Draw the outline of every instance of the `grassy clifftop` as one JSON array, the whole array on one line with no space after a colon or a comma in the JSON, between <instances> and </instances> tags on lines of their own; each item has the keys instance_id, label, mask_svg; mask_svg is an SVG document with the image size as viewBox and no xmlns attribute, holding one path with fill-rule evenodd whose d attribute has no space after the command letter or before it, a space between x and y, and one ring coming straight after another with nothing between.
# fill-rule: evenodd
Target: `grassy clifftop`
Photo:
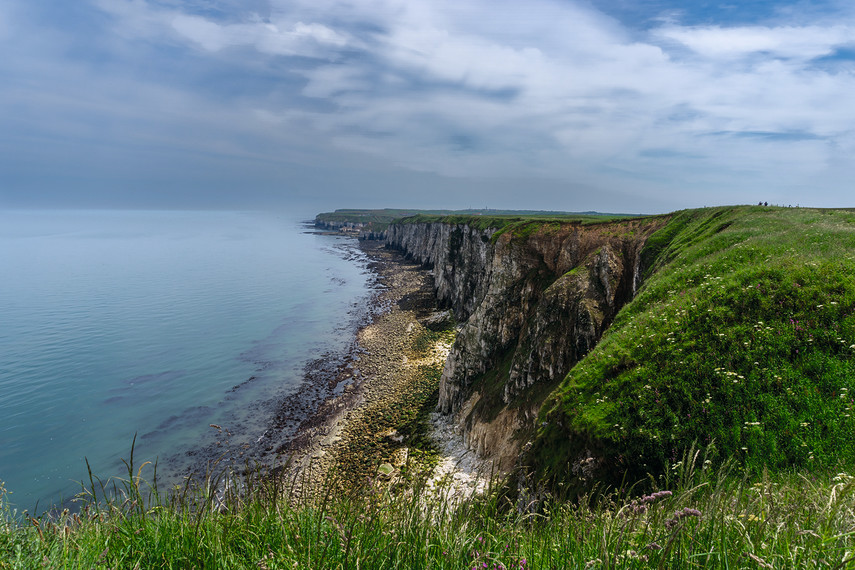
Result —
<instances>
[{"instance_id":1,"label":"grassy clifftop","mask_svg":"<svg viewBox=\"0 0 855 570\"><path fill-rule=\"evenodd\" d=\"M575 366L542 408L540 426L529 457L538 475L554 482L578 481L587 474L608 478L628 473L631 481L672 467L690 445L715 444L720 458L735 457L750 469L823 468L855 464L855 215L851 212L757 207L730 207L679 212L648 241L644 254L648 270L647 280L636 298L622 310L597 347Z\"/></svg>"},{"instance_id":2,"label":"grassy clifftop","mask_svg":"<svg viewBox=\"0 0 855 570\"><path fill-rule=\"evenodd\" d=\"M316 222L329 223L361 223L375 231L384 231L390 223L419 223L434 222L467 224L482 229L491 228L504 230L510 227L520 227L551 222L564 222L597 223L632 217L632 215L591 212L576 213L556 211L476 209L458 210L371 209L340 209L333 211L319 214L315 217Z\"/></svg>"},{"instance_id":3,"label":"grassy clifftop","mask_svg":"<svg viewBox=\"0 0 855 570\"><path fill-rule=\"evenodd\" d=\"M634 218L639 216L619 214L606 214L593 212L577 213L521 211L492 211L485 214L477 214L467 211L462 212L437 214L424 212L400 219L398 223L428 223L435 222L451 224L465 224L478 229L496 228L501 233L512 231L516 233L523 231L533 232L546 224L575 223L586 224L605 223L618 220Z\"/></svg>"}]
</instances>

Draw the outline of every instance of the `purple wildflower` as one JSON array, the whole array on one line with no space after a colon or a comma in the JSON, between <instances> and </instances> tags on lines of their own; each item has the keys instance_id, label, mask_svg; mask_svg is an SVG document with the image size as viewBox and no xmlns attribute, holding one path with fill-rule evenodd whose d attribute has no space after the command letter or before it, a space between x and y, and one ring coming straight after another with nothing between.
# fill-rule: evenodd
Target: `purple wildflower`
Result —
<instances>
[{"instance_id":1,"label":"purple wildflower","mask_svg":"<svg viewBox=\"0 0 855 570\"><path fill-rule=\"evenodd\" d=\"M689 517L701 517L702 513L698 510L693 508L686 507L681 511L675 511L674 518L667 520L665 524L666 528L671 529L675 527L683 519Z\"/></svg>"}]
</instances>

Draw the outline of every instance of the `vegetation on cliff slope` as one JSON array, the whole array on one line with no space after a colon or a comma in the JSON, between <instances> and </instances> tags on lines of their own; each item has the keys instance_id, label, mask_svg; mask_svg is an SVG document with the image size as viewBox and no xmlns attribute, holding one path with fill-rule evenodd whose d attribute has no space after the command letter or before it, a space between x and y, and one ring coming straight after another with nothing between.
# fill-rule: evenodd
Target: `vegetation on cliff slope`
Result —
<instances>
[{"instance_id":1,"label":"vegetation on cliff slope","mask_svg":"<svg viewBox=\"0 0 855 570\"><path fill-rule=\"evenodd\" d=\"M650 238L643 256L648 265L647 279L637 297L621 311L596 348L575 366L541 410L541 425L528 458L540 478L574 487L587 476L617 483L627 474L629 481L671 469L689 446L714 444L721 458L733 458L753 472L799 468L826 470L855 464L855 216L852 212L761 207L733 207L677 212L668 224Z\"/></svg>"}]
</instances>

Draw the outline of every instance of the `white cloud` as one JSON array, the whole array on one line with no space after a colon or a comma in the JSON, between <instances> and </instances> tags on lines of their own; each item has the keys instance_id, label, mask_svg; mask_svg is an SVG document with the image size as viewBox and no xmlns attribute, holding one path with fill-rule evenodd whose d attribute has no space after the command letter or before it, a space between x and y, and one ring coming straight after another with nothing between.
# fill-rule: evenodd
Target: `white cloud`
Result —
<instances>
[{"instance_id":1,"label":"white cloud","mask_svg":"<svg viewBox=\"0 0 855 570\"><path fill-rule=\"evenodd\" d=\"M724 28L719 26L701 27L689 27L669 26L656 30L656 35L663 39L677 42L684 45L702 57L715 58L733 58L761 54L767 58L781 57L807 60L831 54L837 46L853 43L855 28L844 25L834 26L789 26L775 27L747 26Z\"/></svg>"},{"instance_id":2,"label":"white cloud","mask_svg":"<svg viewBox=\"0 0 855 570\"><path fill-rule=\"evenodd\" d=\"M260 23L221 25L197 16L190 16L179 14L172 19L172 26L181 35L197 43L207 50L215 52L228 47L244 45L253 46L263 54L288 56L299 55L317 57L331 57L335 50L347 46L349 42L346 37L321 24L305 24L299 21L289 29L283 30L271 23Z\"/></svg>"},{"instance_id":3,"label":"white cloud","mask_svg":"<svg viewBox=\"0 0 855 570\"><path fill-rule=\"evenodd\" d=\"M212 152L330 164L330 156L372 157L391 165L457 177L538 177L663 193L669 188L754 188L767 184L798 188L818 179L843 186L843 173L855 174L850 159L855 121L855 108L849 102L855 89L853 68L816 66L812 60L852 45L852 23L842 18L831 24L814 21L774 25L681 27L673 19L644 35L594 10L567 0L437 2L433 0L271 0L266 11L239 13L234 2L219 16L192 9L193 3L134 0L92 0L111 17L115 56L132 58L140 45L181 51L191 64L158 78L158 60L139 56L123 75L100 77L96 64L78 76L83 86L97 85L103 95L91 109L103 105L107 114L162 117L156 125L139 130L153 141L177 137L187 149L195 143ZM184 84L174 78L182 69L191 78ZM118 94L114 86L122 85L132 96ZM163 109L181 109L173 115L160 115ZM134 77L142 68L146 83ZM169 128L170 120L185 128Z\"/></svg>"},{"instance_id":4,"label":"white cloud","mask_svg":"<svg viewBox=\"0 0 855 570\"><path fill-rule=\"evenodd\" d=\"M218 51L223 48L238 43L237 38L231 37L227 30L217 24L196 16L190 16L179 14L172 19L172 27L180 34L190 39L199 44L205 49L212 51Z\"/></svg>"},{"instance_id":5,"label":"white cloud","mask_svg":"<svg viewBox=\"0 0 855 570\"><path fill-rule=\"evenodd\" d=\"M334 58L337 51L349 46L351 40L346 35L317 22L291 21L280 18L264 21L256 14L249 14L240 22L219 22L197 14L184 12L174 8L161 8L143 0L96 0L99 7L116 18L115 32L120 35L156 39L170 34L214 53L233 46L250 46L267 55L316 57L328 59Z\"/></svg>"},{"instance_id":6,"label":"white cloud","mask_svg":"<svg viewBox=\"0 0 855 570\"><path fill-rule=\"evenodd\" d=\"M530 176L574 176L594 180L607 170L626 184L635 176L651 177L666 164L672 179L697 179L700 174L711 184L757 184L758 178L777 184L806 182L834 161L833 139L855 129L855 110L848 103L855 81L851 74L833 74L810 66L811 59L832 53L852 38L848 25L787 27L693 28L669 25L653 32L650 43L636 41L608 19L575 7L547 2L527 2L526 9L539 13L536 34L517 10L503 14L492 4L467 2L468 10L491 15L489 24L455 19L461 11L434 9L434 3L411 2L397 12L399 20L384 18L385 29L372 53L384 70L384 79L365 65L322 67L310 71L306 95L326 98L339 106L338 113L315 117L319 127L349 149L381 155L412 168L456 175L518 172ZM674 42L692 49L695 57L687 60ZM751 57L745 65L732 65L740 57ZM409 85L421 88L396 89L395 85Z\"/></svg>"}]
</instances>

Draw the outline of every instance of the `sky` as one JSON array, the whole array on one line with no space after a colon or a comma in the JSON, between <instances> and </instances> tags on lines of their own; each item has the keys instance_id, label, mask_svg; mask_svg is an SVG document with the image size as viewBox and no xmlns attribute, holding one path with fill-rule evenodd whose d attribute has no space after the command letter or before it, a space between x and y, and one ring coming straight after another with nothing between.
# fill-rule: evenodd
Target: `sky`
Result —
<instances>
[{"instance_id":1,"label":"sky","mask_svg":"<svg viewBox=\"0 0 855 570\"><path fill-rule=\"evenodd\" d=\"M782 1L736 0L0 0L0 179L0 208L205 208L288 209L307 213L338 208L478 208L657 213L692 207L759 202L820 207L855 207L855 4L848 0Z\"/></svg>"}]
</instances>

